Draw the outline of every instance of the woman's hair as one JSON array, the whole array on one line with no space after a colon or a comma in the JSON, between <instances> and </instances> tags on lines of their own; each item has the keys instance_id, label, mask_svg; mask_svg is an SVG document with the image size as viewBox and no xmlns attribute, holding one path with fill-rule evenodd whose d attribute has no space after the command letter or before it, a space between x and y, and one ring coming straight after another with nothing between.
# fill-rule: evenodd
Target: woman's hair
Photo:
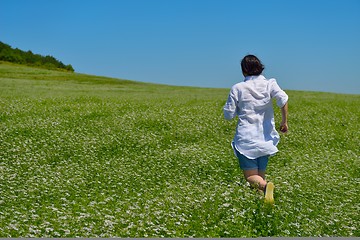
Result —
<instances>
[{"instance_id":1,"label":"woman's hair","mask_svg":"<svg viewBox=\"0 0 360 240\"><path fill-rule=\"evenodd\" d=\"M242 59L241 64L242 71L244 74L245 75L251 76L252 75L260 75L264 69L264 65L261 62L256 56L252 55L247 55Z\"/></svg>"}]
</instances>

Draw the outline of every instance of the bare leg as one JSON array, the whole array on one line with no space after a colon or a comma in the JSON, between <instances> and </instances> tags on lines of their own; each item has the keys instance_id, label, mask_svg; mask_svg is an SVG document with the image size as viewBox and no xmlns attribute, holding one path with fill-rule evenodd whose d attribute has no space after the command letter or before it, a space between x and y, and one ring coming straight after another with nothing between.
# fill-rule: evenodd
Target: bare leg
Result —
<instances>
[{"instance_id":1,"label":"bare leg","mask_svg":"<svg viewBox=\"0 0 360 240\"><path fill-rule=\"evenodd\" d=\"M258 169L254 169L252 170L245 170L243 171L245 179L252 185L250 186L256 187L259 189L264 191L267 183L265 179L265 172L261 171L256 170Z\"/></svg>"},{"instance_id":2,"label":"bare leg","mask_svg":"<svg viewBox=\"0 0 360 240\"><path fill-rule=\"evenodd\" d=\"M266 182L265 177L265 171L262 171L258 170L258 175L261 176Z\"/></svg>"}]
</instances>

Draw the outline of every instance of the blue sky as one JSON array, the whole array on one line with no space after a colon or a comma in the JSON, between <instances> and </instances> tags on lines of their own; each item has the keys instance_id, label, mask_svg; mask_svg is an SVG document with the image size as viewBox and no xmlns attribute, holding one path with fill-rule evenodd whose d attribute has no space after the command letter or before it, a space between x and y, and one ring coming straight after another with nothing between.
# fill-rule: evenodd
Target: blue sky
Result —
<instances>
[{"instance_id":1,"label":"blue sky","mask_svg":"<svg viewBox=\"0 0 360 240\"><path fill-rule=\"evenodd\" d=\"M265 66L264 76L275 77L282 88L294 90L304 90L360 94L360 79L358 71L360 67L360 0L259 0L255 1L243 0L0 0L0 41L21 49L55 57L66 64L71 64L77 72L149 82L177 85L229 88L237 82L243 79L239 63L245 54L255 54L260 58Z\"/></svg>"}]
</instances>

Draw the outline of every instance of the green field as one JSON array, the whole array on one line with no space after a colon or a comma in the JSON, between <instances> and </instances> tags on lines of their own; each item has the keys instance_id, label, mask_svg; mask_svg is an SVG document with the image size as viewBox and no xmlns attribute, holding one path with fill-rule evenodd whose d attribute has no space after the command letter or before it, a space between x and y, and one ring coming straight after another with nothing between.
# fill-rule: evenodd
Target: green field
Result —
<instances>
[{"instance_id":1,"label":"green field","mask_svg":"<svg viewBox=\"0 0 360 240\"><path fill-rule=\"evenodd\" d=\"M271 208L264 206L262 196L246 185L230 146L236 123L223 120L222 111L229 89L212 89L168 86L151 84L79 74L32 68L1 62L0 67L0 237L246 237L269 236L291 237L298 236L360 236L360 95L347 95L328 93L289 91L289 133L282 136L278 154L269 161L267 178L275 183L275 206ZM280 111L276 108L276 121L280 121Z\"/></svg>"}]
</instances>

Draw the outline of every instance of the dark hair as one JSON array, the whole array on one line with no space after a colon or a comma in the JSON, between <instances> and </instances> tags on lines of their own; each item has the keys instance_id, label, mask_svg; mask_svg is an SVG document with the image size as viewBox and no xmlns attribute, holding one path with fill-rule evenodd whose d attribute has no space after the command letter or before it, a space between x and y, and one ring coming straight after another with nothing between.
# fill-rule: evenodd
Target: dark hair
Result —
<instances>
[{"instance_id":1,"label":"dark hair","mask_svg":"<svg viewBox=\"0 0 360 240\"><path fill-rule=\"evenodd\" d=\"M248 55L244 57L241 62L241 67L244 74L245 75L250 75L248 76L255 75L260 75L264 69L264 65L261 62L256 56L252 55Z\"/></svg>"}]
</instances>

